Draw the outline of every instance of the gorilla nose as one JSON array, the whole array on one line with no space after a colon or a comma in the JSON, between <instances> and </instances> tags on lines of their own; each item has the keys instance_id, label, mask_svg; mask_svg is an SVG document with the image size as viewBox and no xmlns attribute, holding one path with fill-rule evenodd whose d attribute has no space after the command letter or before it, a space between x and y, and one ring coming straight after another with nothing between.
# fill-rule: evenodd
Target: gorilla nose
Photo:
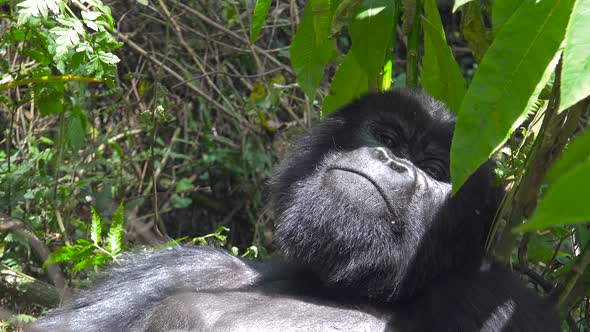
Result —
<instances>
[{"instance_id":1,"label":"gorilla nose","mask_svg":"<svg viewBox=\"0 0 590 332\"><path fill-rule=\"evenodd\" d=\"M388 149L383 147L378 147L376 148L372 148L372 155L378 160L382 162L393 170L399 173L403 173L408 172L408 168L409 166L404 163L401 159L394 156L392 152Z\"/></svg>"}]
</instances>

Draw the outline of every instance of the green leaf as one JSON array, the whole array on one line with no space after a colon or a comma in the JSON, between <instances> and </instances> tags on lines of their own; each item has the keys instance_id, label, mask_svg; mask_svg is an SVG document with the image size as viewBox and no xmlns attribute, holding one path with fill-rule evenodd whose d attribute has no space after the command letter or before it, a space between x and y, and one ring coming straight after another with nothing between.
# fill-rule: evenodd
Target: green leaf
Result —
<instances>
[{"instance_id":1,"label":"green leaf","mask_svg":"<svg viewBox=\"0 0 590 332\"><path fill-rule=\"evenodd\" d=\"M252 19L251 33L250 42L252 45L258 39L260 32L266 17L268 13L269 8L271 4L271 0L257 0L254 12Z\"/></svg>"},{"instance_id":2,"label":"green leaf","mask_svg":"<svg viewBox=\"0 0 590 332\"><path fill-rule=\"evenodd\" d=\"M64 246L54 251L42 266L44 267L51 263L72 262L77 262L91 256L93 253L95 248L90 244L87 246L76 245L72 246Z\"/></svg>"},{"instance_id":3,"label":"green leaf","mask_svg":"<svg viewBox=\"0 0 590 332\"><path fill-rule=\"evenodd\" d=\"M553 182L557 180L564 174L580 164L590 160L590 130L586 130L584 134L575 140L569 143L567 149L557 161L553 165L546 178L547 182Z\"/></svg>"},{"instance_id":4,"label":"green leaf","mask_svg":"<svg viewBox=\"0 0 590 332\"><path fill-rule=\"evenodd\" d=\"M541 262L546 263L550 261L553 256L553 244L548 237L536 234L532 234L528 243L528 259L532 262Z\"/></svg>"},{"instance_id":5,"label":"green leaf","mask_svg":"<svg viewBox=\"0 0 590 332\"><path fill-rule=\"evenodd\" d=\"M336 34L344 27L349 25L352 21L354 16L358 11L359 7L363 1L361 0L343 0L336 8L334 11L333 17L331 25L331 30L330 35L332 36ZM331 5L334 6L333 1L332 1Z\"/></svg>"},{"instance_id":6,"label":"green leaf","mask_svg":"<svg viewBox=\"0 0 590 332\"><path fill-rule=\"evenodd\" d=\"M492 10L492 15L493 31L498 32L504 24L515 12L524 0L495 0Z\"/></svg>"},{"instance_id":7,"label":"green leaf","mask_svg":"<svg viewBox=\"0 0 590 332\"><path fill-rule=\"evenodd\" d=\"M171 196L170 201L170 202L174 208L180 209L185 208L191 205L192 201L193 200L189 197L185 197L175 194Z\"/></svg>"},{"instance_id":8,"label":"green leaf","mask_svg":"<svg viewBox=\"0 0 590 332\"><path fill-rule=\"evenodd\" d=\"M18 10L18 20L17 25L25 24L35 17L40 17L47 18L50 10L54 14L59 14L60 12L59 4L63 1L61 0L26 0L17 4Z\"/></svg>"},{"instance_id":9,"label":"green leaf","mask_svg":"<svg viewBox=\"0 0 590 332\"><path fill-rule=\"evenodd\" d=\"M529 231L542 229L553 226L587 222L590 218L590 161L586 161L575 168L571 171L560 176L547 191L541 200L532 218L526 223L516 228L516 231Z\"/></svg>"},{"instance_id":10,"label":"green leaf","mask_svg":"<svg viewBox=\"0 0 590 332\"><path fill-rule=\"evenodd\" d=\"M394 2L389 0L364 0L355 18L349 27L349 30L352 42L352 46L349 52L355 56L357 62L364 71L372 85L379 86L380 73L385 63L385 57L390 40L394 30Z\"/></svg>"},{"instance_id":11,"label":"green leaf","mask_svg":"<svg viewBox=\"0 0 590 332\"><path fill-rule=\"evenodd\" d=\"M72 149L74 151L78 151L85 139L86 133L87 123L87 119L86 115L82 112L78 110L76 111L68 112L66 118L66 128L65 133L67 140L68 144Z\"/></svg>"},{"instance_id":12,"label":"green leaf","mask_svg":"<svg viewBox=\"0 0 590 332\"><path fill-rule=\"evenodd\" d=\"M43 267L51 263L58 262L62 262L71 260L80 250L82 248L79 246L64 246L52 252L50 256L47 260L43 265Z\"/></svg>"},{"instance_id":13,"label":"green leaf","mask_svg":"<svg viewBox=\"0 0 590 332\"><path fill-rule=\"evenodd\" d=\"M451 151L451 172L453 184L453 192L457 191L470 175L497 150L501 147L510 134L524 119L528 110L548 80L557 58L557 53L564 37L569 15L573 6L573 0L542 0L538 1L525 1L503 27L483 58L464 99L455 130Z\"/></svg>"},{"instance_id":14,"label":"green leaf","mask_svg":"<svg viewBox=\"0 0 590 332\"><path fill-rule=\"evenodd\" d=\"M25 314L15 314L10 318L10 322L25 323L31 323L37 320L38 319L33 316Z\"/></svg>"},{"instance_id":15,"label":"green leaf","mask_svg":"<svg viewBox=\"0 0 590 332\"><path fill-rule=\"evenodd\" d=\"M474 0L455 0L453 8L453 13L456 12L457 9L466 4Z\"/></svg>"},{"instance_id":16,"label":"green leaf","mask_svg":"<svg viewBox=\"0 0 590 332\"><path fill-rule=\"evenodd\" d=\"M25 29L23 28L16 28L16 27L6 33L3 37L4 41L13 43L14 42L20 42L25 41L26 36Z\"/></svg>"},{"instance_id":17,"label":"green leaf","mask_svg":"<svg viewBox=\"0 0 590 332\"><path fill-rule=\"evenodd\" d=\"M92 242L87 241L89 240L82 239L78 239L74 242L79 245L83 247L94 247Z\"/></svg>"},{"instance_id":18,"label":"green leaf","mask_svg":"<svg viewBox=\"0 0 590 332\"><path fill-rule=\"evenodd\" d=\"M78 271L88 267L95 266L103 265L108 262L111 258L111 257L106 254L102 252L98 252L98 253L81 261L72 268L72 272Z\"/></svg>"},{"instance_id":19,"label":"green leaf","mask_svg":"<svg viewBox=\"0 0 590 332\"><path fill-rule=\"evenodd\" d=\"M34 86L34 98L35 102L39 109L41 116L46 116L52 114L59 113L63 112L63 97L65 89L64 88L64 83L60 82L54 83L41 83Z\"/></svg>"},{"instance_id":20,"label":"green leaf","mask_svg":"<svg viewBox=\"0 0 590 332\"><path fill-rule=\"evenodd\" d=\"M590 241L590 230L586 227L587 226L582 224L578 224L573 226L575 243L577 245L583 250L587 245Z\"/></svg>"},{"instance_id":21,"label":"green leaf","mask_svg":"<svg viewBox=\"0 0 590 332\"><path fill-rule=\"evenodd\" d=\"M84 20L93 21L95 20L102 15L102 13L94 11L81 11L81 15Z\"/></svg>"},{"instance_id":22,"label":"green leaf","mask_svg":"<svg viewBox=\"0 0 590 332\"><path fill-rule=\"evenodd\" d=\"M107 53L103 51L99 51L98 55L98 59L103 63L112 65L116 64L121 61L120 60L117 56L111 53Z\"/></svg>"},{"instance_id":23,"label":"green leaf","mask_svg":"<svg viewBox=\"0 0 590 332\"><path fill-rule=\"evenodd\" d=\"M79 33L73 28L68 28L59 26L54 28L49 31L54 35L55 44L50 46L49 48L53 55L55 60L63 59L68 55L70 51L76 48L81 42Z\"/></svg>"},{"instance_id":24,"label":"green leaf","mask_svg":"<svg viewBox=\"0 0 590 332\"><path fill-rule=\"evenodd\" d=\"M291 64L297 76L297 81L301 88L308 97L313 100L319 83L323 76L324 68L332 56L335 44L333 40L328 39L330 28L331 17L330 12L330 0L309 0L306 5L302 19L298 27L296 34L291 43L290 50Z\"/></svg>"},{"instance_id":25,"label":"green leaf","mask_svg":"<svg viewBox=\"0 0 590 332\"><path fill-rule=\"evenodd\" d=\"M221 245L225 245L227 241L227 235L225 235L225 233L230 231L231 230L227 227L223 226L219 226L212 234L213 234L216 240Z\"/></svg>"},{"instance_id":26,"label":"green leaf","mask_svg":"<svg viewBox=\"0 0 590 332\"><path fill-rule=\"evenodd\" d=\"M52 57L43 50L36 49L31 47L32 48L23 49L22 54L27 56L31 58L40 64L44 66L46 66L52 63ZM36 76L38 75L34 75L32 76ZM40 75L43 76L45 75Z\"/></svg>"},{"instance_id":27,"label":"green leaf","mask_svg":"<svg viewBox=\"0 0 590 332\"><path fill-rule=\"evenodd\" d=\"M381 90L384 91L388 90L391 88L393 81L393 63L392 59L388 59L385 64L383 68L383 73L381 83Z\"/></svg>"},{"instance_id":28,"label":"green leaf","mask_svg":"<svg viewBox=\"0 0 590 332\"><path fill-rule=\"evenodd\" d=\"M322 117L326 116L333 111L343 106L355 98L368 91L368 80L366 74L356 61L356 57L349 52L345 57L334 77L331 83L329 93L324 100L322 110Z\"/></svg>"},{"instance_id":29,"label":"green leaf","mask_svg":"<svg viewBox=\"0 0 590 332\"><path fill-rule=\"evenodd\" d=\"M114 19L113 21L111 10L109 6L105 5L100 2L94 2L94 9L95 9L103 13L104 15L100 17L97 21L103 21L106 25L111 31L114 30Z\"/></svg>"},{"instance_id":30,"label":"green leaf","mask_svg":"<svg viewBox=\"0 0 590 332\"><path fill-rule=\"evenodd\" d=\"M93 244L97 246L100 245L101 238L102 232L103 222L100 216L97 212L93 206L90 206L91 210L91 222L90 237L93 242Z\"/></svg>"},{"instance_id":31,"label":"green leaf","mask_svg":"<svg viewBox=\"0 0 590 332\"><path fill-rule=\"evenodd\" d=\"M122 239L123 235L124 215L124 205L122 200L119 206L115 212L112 219L107 238L108 249L111 254L115 255L121 252L123 248L123 243Z\"/></svg>"},{"instance_id":32,"label":"green leaf","mask_svg":"<svg viewBox=\"0 0 590 332\"><path fill-rule=\"evenodd\" d=\"M422 60L421 83L422 87L434 97L439 100L443 101L452 111L457 113L460 109L461 103L467 89L465 80L457 63L454 58L451 48L447 44L444 30L435 0L425 0L424 5L426 18L422 17L422 24L424 32L424 56Z\"/></svg>"},{"instance_id":33,"label":"green leaf","mask_svg":"<svg viewBox=\"0 0 590 332\"><path fill-rule=\"evenodd\" d=\"M590 94L590 1L577 0L575 4L565 37L565 46L563 56L563 63L561 77L561 92L559 110L563 110L573 105Z\"/></svg>"},{"instance_id":34,"label":"green leaf","mask_svg":"<svg viewBox=\"0 0 590 332\"><path fill-rule=\"evenodd\" d=\"M90 40L95 48L96 48L100 51L110 51L115 50L124 45L117 41L111 34L105 31L94 33L90 39Z\"/></svg>"},{"instance_id":35,"label":"green leaf","mask_svg":"<svg viewBox=\"0 0 590 332\"><path fill-rule=\"evenodd\" d=\"M184 179L180 179L176 184L176 191L179 192L183 192L192 190L194 187L193 183L192 182L189 178L182 178Z\"/></svg>"}]
</instances>

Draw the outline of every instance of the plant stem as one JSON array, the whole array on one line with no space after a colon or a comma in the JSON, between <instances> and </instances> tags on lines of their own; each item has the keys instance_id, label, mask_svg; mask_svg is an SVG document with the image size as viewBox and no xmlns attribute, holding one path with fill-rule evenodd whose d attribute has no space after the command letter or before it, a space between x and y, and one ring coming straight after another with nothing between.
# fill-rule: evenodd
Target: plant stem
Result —
<instances>
[{"instance_id":1,"label":"plant stem","mask_svg":"<svg viewBox=\"0 0 590 332\"><path fill-rule=\"evenodd\" d=\"M416 12L414 16L413 28L408 39L407 61L406 64L406 86L410 88L417 88L418 84L418 65L419 59L420 37L420 32L421 28L420 19L421 4L420 0L416 0L415 3L416 8L415 9Z\"/></svg>"},{"instance_id":2,"label":"plant stem","mask_svg":"<svg viewBox=\"0 0 590 332\"><path fill-rule=\"evenodd\" d=\"M559 287L558 294L558 307L561 315L564 316L568 314L570 310L584 295L584 289L578 289L581 283L586 279L584 276L590 263L590 246L587 245L581 254L577 258L574 265L573 263L571 269L568 273L563 284Z\"/></svg>"},{"instance_id":3,"label":"plant stem","mask_svg":"<svg viewBox=\"0 0 590 332\"><path fill-rule=\"evenodd\" d=\"M1 91L31 83L39 83L62 82L68 82L72 81L85 82L101 83L105 81L104 79L89 77L84 77L72 75L64 75L62 76L49 76L35 77L27 78L19 80L4 84L0 84L0 91Z\"/></svg>"}]
</instances>

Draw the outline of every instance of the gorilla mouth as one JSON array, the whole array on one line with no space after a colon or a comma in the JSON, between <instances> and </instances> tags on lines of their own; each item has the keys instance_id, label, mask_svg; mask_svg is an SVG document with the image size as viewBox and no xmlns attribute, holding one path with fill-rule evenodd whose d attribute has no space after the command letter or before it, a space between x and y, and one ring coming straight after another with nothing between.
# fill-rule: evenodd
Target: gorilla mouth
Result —
<instances>
[{"instance_id":1,"label":"gorilla mouth","mask_svg":"<svg viewBox=\"0 0 590 332\"><path fill-rule=\"evenodd\" d=\"M345 167L338 166L336 167L331 167L327 169L327 172L334 171L340 171L354 174L361 177L370 182L380 195L386 205L388 211L392 216L396 216L395 210L392 205L389 199L385 190L369 175L364 172L357 169Z\"/></svg>"}]
</instances>

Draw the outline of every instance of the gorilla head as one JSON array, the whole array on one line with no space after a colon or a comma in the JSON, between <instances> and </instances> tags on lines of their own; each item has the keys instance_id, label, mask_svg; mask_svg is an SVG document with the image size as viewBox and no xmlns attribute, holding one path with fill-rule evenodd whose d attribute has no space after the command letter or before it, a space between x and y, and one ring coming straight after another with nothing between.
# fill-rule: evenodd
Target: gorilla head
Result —
<instances>
[{"instance_id":1,"label":"gorilla head","mask_svg":"<svg viewBox=\"0 0 590 332\"><path fill-rule=\"evenodd\" d=\"M272 184L274 203L279 218L275 238L281 251L290 262L309 267L329 286L347 288L376 299L405 300L442 275L477 268L483 254L483 244L499 201L500 190L493 187L493 161L484 164L452 198L449 167L450 146L456 117L443 105L425 94L400 90L365 96L333 114L301 137L288 158L276 170Z\"/></svg>"}]
</instances>

